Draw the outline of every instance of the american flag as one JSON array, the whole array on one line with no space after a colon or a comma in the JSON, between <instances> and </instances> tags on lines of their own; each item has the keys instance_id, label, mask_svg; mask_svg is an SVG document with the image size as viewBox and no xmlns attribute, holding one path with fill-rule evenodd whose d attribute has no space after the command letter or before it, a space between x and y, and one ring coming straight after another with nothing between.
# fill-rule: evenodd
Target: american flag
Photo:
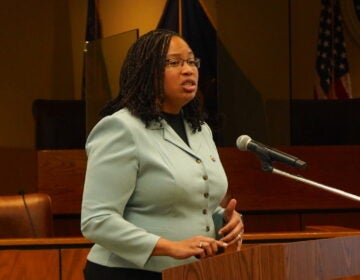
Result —
<instances>
[{"instance_id":1,"label":"american flag","mask_svg":"<svg viewBox=\"0 0 360 280\"><path fill-rule=\"evenodd\" d=\"M322 6L320 17L320 24L319 29L317 51L316 68L317 78L316 76L315 97L317 99L348 99L352 97L350 75L349 70L349 66L346 53L346 47L342 30L342 20L340 6L338 0L321 0Z\"/></svg>"}]
</instances>

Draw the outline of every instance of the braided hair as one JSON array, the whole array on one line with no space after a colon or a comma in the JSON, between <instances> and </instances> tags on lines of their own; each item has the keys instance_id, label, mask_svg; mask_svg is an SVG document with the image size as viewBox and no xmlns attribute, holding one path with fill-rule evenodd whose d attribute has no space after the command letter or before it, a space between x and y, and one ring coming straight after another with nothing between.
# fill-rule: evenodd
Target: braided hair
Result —
<instances>
[{"instance_id":1,"label":"braided hair","mask_svg":"<svg viewBox=\"0 0 360 280\"><path fill-rule=\"evenodd\" d=\"M149 32L140 37L129 49L121 69L119 82L120 88L118 96L106 104L100 113L103 117L109 115L125 107L135 116L139 117L147 127L153 120L158 122L164 117L161 110L164 99L164 73L166 57L172 36L182 37L174 31L158 29ZM184 119L189 122L194 132L202 130L200 125L204 123L200 101L197 95L194 99L185 105L182 110Z\"/></svg>"}]
</instances>

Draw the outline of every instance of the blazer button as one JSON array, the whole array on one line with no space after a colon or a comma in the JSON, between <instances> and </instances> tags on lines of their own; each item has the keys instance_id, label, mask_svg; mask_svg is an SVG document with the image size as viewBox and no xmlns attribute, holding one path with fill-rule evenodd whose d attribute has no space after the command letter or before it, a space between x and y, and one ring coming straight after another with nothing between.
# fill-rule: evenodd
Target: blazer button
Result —
<instances>
[{"instance_id":1,"label":"blazer button","mask_svg":"<svg viewBox=\"0 0 360 280\"><path fill-rule=\"evenodd\" d=\"M202 212L205 216L207 213L207 209L203 209Z\"/></svg>"},{"instance_id":2,"label":"blazer button","mask_svg":"<svg viewBox=\"0 0 360 280\"><path fill-rule=\"evenodd\" d=\"M210 226L206 226L206 231L209 232L210 230Z\"/></svg>"},{"instance_id":3,"label":"blazer button","mask_svg":"<svg viewBox=\"0 0 360 280\"><path fill-rule=\"evenodd\" d=\"M196 159L196 163L200 164L201 162L201 160L200 159Z\"/></svg>"},{"instance_id":4,"label":"blazer button","mask_svg":"<svg viewBox=\"0 0 360 280\"><path fill-rule=\"evenodd\" d=\"M208 176L207 175L203 175L203 179L206 180L208 179Z\"/></svg>"},{"instance_id":5,"label":"blazer button","mask_svg":"<svg viewBox=\"0 0 360 280\"><path fill-rule=\"evenodd\" d=\"M204 192L204 197L207 198L209 197L209 193L207 191L205 194Z\"/></svg>"}]
</instances>

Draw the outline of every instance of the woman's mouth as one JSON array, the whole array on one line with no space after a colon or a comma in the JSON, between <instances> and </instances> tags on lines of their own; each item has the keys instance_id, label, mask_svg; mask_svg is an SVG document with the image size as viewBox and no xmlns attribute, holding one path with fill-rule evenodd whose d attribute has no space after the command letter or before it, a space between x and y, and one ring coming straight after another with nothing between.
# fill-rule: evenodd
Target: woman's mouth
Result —
<instances>
[{"instance_id":1,"label":"woman's mouth","mask_svg":"<svg viewBox=\"0 0 360 280\"><path fill-rule=\"evenodd\" d=\"M185 81L181 83L181 85L186 92L191 92L196 91L197 87L197 83L194 80L189 79L185 80Z\"/></svg>"}]
</instances>

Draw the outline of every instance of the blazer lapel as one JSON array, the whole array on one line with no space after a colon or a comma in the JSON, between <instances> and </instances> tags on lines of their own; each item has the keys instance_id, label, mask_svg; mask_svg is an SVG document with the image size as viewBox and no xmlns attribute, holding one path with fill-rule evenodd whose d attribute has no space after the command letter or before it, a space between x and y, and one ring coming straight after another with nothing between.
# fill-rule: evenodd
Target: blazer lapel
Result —
<instances>
[{"instance_id":1,"label":"blazer lapel","mask_svg":"<svg viewBox=\"0 0 360 280\"><path fill-rule=\"evenodd\" d=\"M187 134L188 140L190 147L183 141L177 133L173 130L171 126L166 123L166 121L162 121L162 125L163 133L164 140L169 142L181 149L192 156L196 158L200 158L199 157L196 153L196 151L198 151L200 145L200 141L198 133L192 133L191 129L188 123L185 120L185 129Z\"/></svg>"},{"instance_id":2,"label":"blazer lapel","mask_svg":"<svg viewBox=\"0 0 360 280\"><path fill-rule=\"evenodd\" d=\"M202 134L200 133L193 133L191 126L185 121L185 128L188 139L189 144L193 153L197 153L199 150L201 146L202 140L201 142L202 136Z\"/></svg>"}]
</instances>

